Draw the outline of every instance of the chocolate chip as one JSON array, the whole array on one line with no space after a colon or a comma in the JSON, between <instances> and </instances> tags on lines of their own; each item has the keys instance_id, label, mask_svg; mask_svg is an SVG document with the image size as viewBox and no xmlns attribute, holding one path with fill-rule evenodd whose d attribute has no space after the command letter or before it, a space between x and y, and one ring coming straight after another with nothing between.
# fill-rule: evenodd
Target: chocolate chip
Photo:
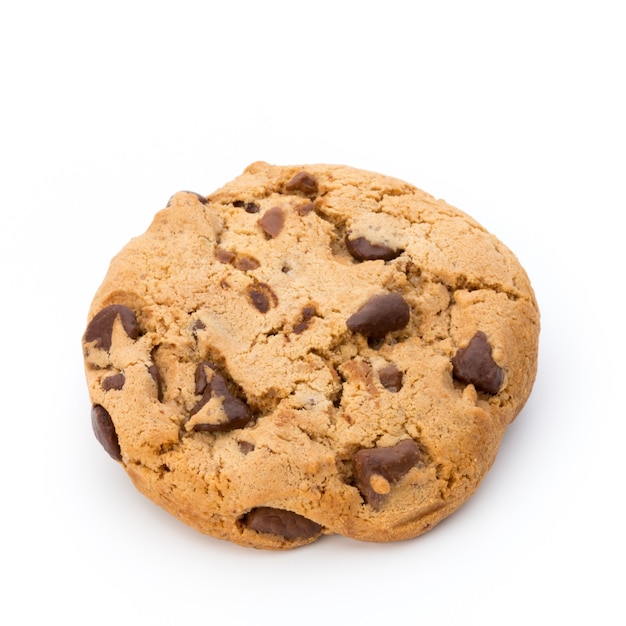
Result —
<instances>
[{"instance_id":1,"label":"chocolate chip","mask_svg":"<svg viewBox=\"0 0 626 626\"><path fill-rule=\"evenodd\" d=\"M317 180L310 174L304 171L297 173L286 185L285 188L288 191L299 191L307 195L312 195L318 192L318 187Z\"/></svg>"},{"instance_id":2,"label":"chocolate chip","mask_svg":"<svg viewBox=\"0 0 626 626\"><path fill-rule=\"evenodd\" d=\"M108 377L103 379L101 383L101 386L104 391L113 390L119 390L123 389L125 382L125 376L122 372Z\"/></svg>"},{"instance_id":3,"label":"chocolate chip","mask_svg":"<svg viewBox=\"0 0 626 626\"><path fill-rule=\"evenodd\" d=\"M203 394L201 399L191 411L191 415L196 414L214 396L222 398L222 407L227 418L227 422L217 423L200 423L195 425L194 430L211 432L222 431L228 431L244 427L252 418L251 411L245 403L231 393L223 376L215 372L208 383L206 375L206 367L214 369L211 364L204 362L199 364L196 370L196 394Z\"/></svg>"},{"instance_id":4,"label":"chocolate chip","mask_svg":"<svg viewBox=\"0 0 626 626\"><path fill-rule=\"evenodd\" d=\"M266 234L270 237L273 238L277 237L284 225L285 216L282 207L274 207L269 209L268 209L258 221L258 223Z\"/></svg>"},{"instance_id":5,"label":"chocolate chip","mask_svg":"<svg viewBox=\"0 0 626 626\"><path fill-rule=\"evenodd\" d=\"M220 430L230 430L242 427L250 421L252 417L248 406L238 398L232 395L229 390L223 377L216 373L211 380L209 385L212 393L216 396L223 398L223 408L229 421L226 425L220 425L215 429Z\"/></svg>"},{"instance_id":6,"label":"chocolate chip","mask_svg":"<svg viewBox=\"0 0 626 626\"><path fill-rule=\"evenodd\" d=\"M420 461L421 453L415 441L408 439L400 442L394 446L359 450L354 457L354 474L357 487L363 496L366 502L376 508L380 507L384 499L384 495L390 491L390 483L396 482Z\"/></svg>"},{"instance_id":7,"label":"chocolate chip","mask_svg":"<svg viewBox=\"0 0 626 626\"><path fill-rule=\"evenodd\" d=\"M245 518L245 524L250 528L262 533L268 533L281 536L287 539L309 539L319 534L323 528L320 525L298 514L286 510L267 507L259 507L250 511Z\"/></svg>"},{"instance_id":8,"label":"chocolate chip","mask_svg":"<svg viewBox=\"0 0 626 626\"><path fill-rule=\"evenodd\" d=\"M301 333L308 328L311 320L317 313L315 307L311 306L305 306L302 310L302 320L295 325L293 330L297 334Z\"/></svg>"},{"instance_id":9,"label":"chocolate chip","mask_svg":"<svg viewBox=\"0 0 626 626\"><path fill-rule=\"evenodd\" d=\"M204 362L199 363L196 369L195 374L195 394L200 395L204 393L207 387L208 383L208 379L206 373L206 368L208 367L215 371L215 367L207 361L202 361Z\"/></svg>"},{"instance_id":10,"label":"chocolate chip","mask_svg":"<svg viewBox=\"0 0 626 626\"><path fill-rule=\"evenodd\" d=\"M380 260L389 261L399 256L403 250L399 250L380 244L373 244L363 237L358 237L354 239L350 239L348 234L345 238L346 246L349 252L355 259L360 261L373 260Z\"/></svg>"},{"instance_id":11,"label":"chocolate chip","mask_svg":"<svg viewBox=\"0 0 626 626\"><path fill-rule=\"evenodd\" d=\"M316 315L316 308L313 306L305 306L302 310L302 315L304 320L309 320L314 316Z\"/></svg>"},{"instance_id":12,"label":"chocolate chip","mask_svg":"<svg viewBox=\"0 0 626 626\"><path fill-rule=\"evenodd\" d=\"M157 398L159 402L163 402L162 381L159 370L155 364L151 364L148 368L149 373L156 385L157 389Z\"/></svg>"},{"instance_id":13,"label":"chocolate chip","mask_svg":"<svg viewBox=\"0 0 626 626\"><path fill-rule=\"evenodd\" d=\"M497 365L492 356L492 349L484 332L478 331L465 348L461 348L451 360L453 367L453 377L459 381L468 384L473 384L476 390L491 394L497 394L504 379L503 370Z\"/></svg>"},{"instance_id":14,"label":"chocolate chip","mask_svg":"<svg viewBox=\"0 0 626 626\"><path fill-rule=\"evenodd\" d=\"M246 254L240 254L238 255L232 252L216 246L215 251L215 257L218 262L225 264L231 264L236 268L242 271L248 271L256 269L260 266L260 262L255 258Z\"/></svg>"},{"instance_id":15,"label":"chocolate chip","mask_svg":"<svg viewBox=\"0 0 626 626\"><path fill-rule=\"evenodd\" d=\"M410 308L408 304L398 293L388 293L371 297L358 311L348 318L347 325L351 331L362 334L367 337L380 338L389 332L398 330L403 328L408 324L410 316Z\"/></svg>"},{"instance_id":16,"label":"chocolate chip","mask_svg":"<svg viewBox=\"0 0 626 626\"><path fill-rule=\"evenodd\" d=\"M115 320L119 317L123 327L128 336L132 339L136 339L139 335L139 327L137 323L135 315L131 309L123 305L109 305L96 314L87 327L83 340L86 343L94 341L96 347L107 351L111 348L113 327Z\"/></svg>"},{"instance_id":17,"label":"chocolate chip","mask_svg":"<svg viewBox=\"0 0 626 626\"><path fill-rule=\"evenodd\" d=\"M269 309L269 301L266 295L261 291L250 289L248 292L248 294L252 303L257 310L262 313L266 313Z\"/></svg>"},{"instance_id":18,"label":"chocolate chip","mask_svg":"<svg viewBox=\"0 0 626 626\"><path fill-rule=\"evenodd\" d=\"M368 345L369 348L376 351L380 350L385 344L385 340L384 337L369 337L367 341Z\"/></svg>"},{"instance_id":19,"label":"chocolate chip","mask_svg":"<svg viewBox=\"0 0 626 626\"><path fill-rule=\"evenodd\" d=\"M242 200L237 200L233 202L233 206L240 208L244 208L245 211L249 213L255 213L259 212L260 208L256 203L252 202L246 202Z\"/></svg>"},{"instance_id":20,"label":"chocolate chip","mask_svg":"<svg viewBox=\"0 0 626 626\"><path fill-rule=\"evenodd\" d=\"M194 323L192 327L192 331L195 333L196 331L205 329L207 327L206 326L202 321L198 319Z\"/></svg>"},{"instance_id":21,"label":"chocolate chip","mask_svg":"<svg viewBox=\"0 0 626 626\"><path fill-rule=\"evenodd\" d=\"M278 303L278 298L271 288L266 283L256 283L249 287L247 292L251 302L258 311L265 314L273 304L275 307Z\"/></svg>"},{"instance_id":22,"label":"chocolate chip","mask_svg":"<svg viewBox=\"0 0 626 626\"><path fill-rule=\"evenodd\" d=\"M246 455L253 451L254 451L255 447L253 444L245 441L238 441L238 446L242 454Z\"/></svg>"},{"instance_id":23,"label":"chocolate chip","mask_svg":"<svg viewBox=\"0 0 626 626\"><path fill-rule=\"evenodd\" d=\"M215 247L215 257L218 262L225 264L229 264L235 259L236 255L234 253L219 247Z\"/></svg>"},{"instance_id":24,"label":"chocolate chip","mask_svg":"<svg viewBox=\"0 0 626 626\"><path fill-rule=\"evenodd\" d=\"M256 269L260 266L260 262L253 257L248 255L243 254L237 256L234 261L233 264L236 268L242 271L250 271Z\"/></svg>"},{"instance_id":25,"label":"chocolate chip","mask_svg":"<svg viewBox=\"0 0 626 626\"><path fill-rule=\"evenodd\" d=\"M398 369L394 364L388 364L379 370L378 374L381 383L385 388L394 393L398 392L402 388L403 372Z\"/></svg>"},{"instance_id":26,"label":"chocolate chip","mask_svg":"<svg viewBox=\"0 0 626 626\"><path fill-rule=\"evenodd\" d=\"M306 203L295 207L295 211L302 217L306 216L314 210L315 206L312 202L308 202Z\"/></svg>"},{"instance_id":27,"label":"chocolate chip","mask_svg":"<svg viewBox=\"0 0 626 626\"><path fill-rule=\"evenodd\" d=\"M115 460L120 461L122 457L117 434L111 417L107 410L102 405L94 405L91 412L92 426L96 438L100 443L108 454Z\"/></svg>"}]
</instances>

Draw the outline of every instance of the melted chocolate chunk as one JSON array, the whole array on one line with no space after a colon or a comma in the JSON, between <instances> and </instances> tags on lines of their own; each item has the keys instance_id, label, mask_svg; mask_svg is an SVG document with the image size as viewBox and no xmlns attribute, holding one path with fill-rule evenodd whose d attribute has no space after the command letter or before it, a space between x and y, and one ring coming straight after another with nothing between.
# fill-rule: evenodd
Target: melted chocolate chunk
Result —
<instances>
[{"instance_id":1,"label":"melted chocolate chunk","mask_svg":"<svg viewBox=\"0 0 626 626\"><path fill-rule=\"evenodd\" d=\"M274 306L278 304L278 298L271 288L266 283L256 283L248 288L248 297L255 308L262 313L266 313L274 304Z\"/></svg>"},{"instance_id":2,"label":"melted chocolate chunk","mask_svg":"<svg viewBox=\"0 0 626 626\"><path fill-rule=\"evenodd\" d=\"M258 223L266 234L270 237L273 238L277 237L284 225L285 217L282 207L274 207L269 209L268 209L258 221Z\"/></svg>"},{"instance_id":3,"label":"melted chocolate chunk","mask_svg":"<svg viewBox=\"0 0 626 626\"><path fill-rule=\"evenodd\" d=\"M94 341L96 347L108 351L110 350L112 343L112 333L115 320L118 316L126 333L133 340L139 336L139 327L135 315L131 309L123 305L109 305L96 314L88 325L83 338L84 343L88 343Z\"/></svg>"},{"instance_id":4,"label":"melted chocolate chunk","mask_svg":"<svg viewBox=\"0 0 626 626\"><path fill-rule=\"evenodd\" d=\"M211 364L204 362L199 364L196 370L195 383L196 395L203 394L200 400L191 411L191 416L197 413L213 396L222 397L222 407L227 418L227 422L217 423L201 423L195 425L194 430L208 432L223 432L241 428L247 424L252 418L252 414L248 406L241 400L231 393L223 376L215 372L208 382L205 367L214 368Z\"/></svg>"},{"instance_id":5,"label":"melted chocolate chunk","mask_svg":"<svg viewBox=\"0 0 626 626\"><path fill-rule=\"evenodd\" d=\"M242 271L250 271L256 269L260 266L260 262L252 256L243 254L238 256L237 256L233 263L234 267Z\"/></svg>"},{"instance_id":6,"label":"melted chocolate chunk","mask_svg":"<svg viewBox=\"0 0 626 626\"><path fill-rule=\"evenodd\" d=\"M229 251L222 248L216 247L215 250L215 257L218 262L225 264L229 264L235 259L236 255Z\"/></svg>"},{"instance_id":7,"label":"melted chocolate chunk","mask_svg":"<svg viewBox=\"0 0 626 626\"><path fill-rule=\"evenodd\" d=\"M408 304L398 293L388 293L381 295L373 296L358 311L348 318L347 325L352 332L356 332L371 338L382 338L389 332L402 329L408 324L410 316L410 308Z\"/></svg>"},{"instance_id":8,"label":"melted chocolate chunk","mask_svg":"<svg viewBox=\"0 0 626 626\"><path fill-rule=\"evenodd\" d=\"M194 323L192 327L192 331L196 334L196 331L205 329L207 327L206 326L202 321L198 319Z\"/></svg>"},{"instance_id":9,"label":"melted chocolate chunk","mask_svg":"<svg viewBox=\"0 0 626 626\"><path fill-rule=\"evenodd\" d=\"M117 434L111 417L107 410L102 405L94 405L91 412L92 426L96 438L110 456L117 461L121 461L122 456Z\"/></svg>"},{"instance_id":10,"label":"melted chocolate chunk","mask_svg":"<svg viewBox=\"0 0 626 626\"><path fill-rule=\"evenodd\" d=\"M394 364L388 364L379 370L378 374L381 384L388 390L394 393L398 392L402 388L403 372L398 369Z\"/></svg>"},{"instance_id":11,"label":"melted chocolate chunk","mask_svg":"<svg viewBox=\"0 0 626 626\"><path fill-rule=\"evenodd\" d=\"M373 350L377 351L381 349L385 344L385 340L384 337L369 337L368 340L368 347Z\"/></svg>"},{"instance_id":12,"label":"melted chocolate chunk","mask_svg":"<svg viewBox=\"0 0 626 626\"><path fill-rule=\"evenodd\" d=\"M240 208L244 208L245 211L249 213L255 213L259 212L260 208L256 203L252 202L246 202L242 200L237 200L233 202L233 206Z\"/></svg>"},{"instance_id":13,"label":"melted chocolate chunk","mask_svg":"<svg viewBox=\"0 0 626 626\"><path fill-rule=\"evenodd\" d=\"M299 191L307 195L313 195L317 193L318 189L317 180L310 174L304 171L297 173L286 185L285 188L288 191Z\"/></svg>"},{"instance_id":14,"label":"melted chocolate chunk","mask_svg":"<svg viewBox=\"0 0 626 626\"><path fill-rule=\"evenodd\" d=\"M113 390L122 390L124 386L125 382L125 377L124 373L120 373L108 377L103 379L101 383L101 387L104 391Z\"/></svg>"},{"instance_id":15,"label":"melted chocolate chunk","mask_svg":"<svg viewBox=\"0 0 626 626\"><path fill-rule=\"evenodd\" d=\"M248 294L253 305L258 311L262 313L266 313L269 309L269 300L265 294L261 291L250 289Z\"/></svg>"},{"instance_id":16,"label":"melted chocolate chunk","mask_svg":"<svg viewBox=\"0 0 626 626\"><path fill-rule=\"evenodd\" d=\"M223 377L216 373L212 378L209 387L212 394L223 399L223 409L229 421L225 424L220 424L204 430L231 430L242 427L248 423L252 418L251 412L246 404L238 398L232 395L229 390Z\"/></svg>"},{"instance_id":17,"label":"melted chocolate chunk","mask_svg":"<svg viewBox=\"0 0 626 626\"><path fill-rule=\"evenodd\" d=\"M453 367L453 377L460 382L473 385L479 391L491 394L497 394L504 379L503 370L497 365L492 356L492 349L484 332L478 331L471 340L466 348L459 349L457 353L451 360Z\"/></svg>"},{"instance_id":18,"label":"melted chocolate chunk","mask_svg":"<svg viewBox=\"0 0 626 626\"><path fill-rule=\"evenodd\" d=\"M195 376L195 395L202 395L205 391L207 389L208 381L206 374L206 369L207 367L215 370L215 367L208 362L204 361L199 363L196 369Z\"/></svg>"},{"instance_id":19,"label":"melted chocolate chunk","mask_svg":"<svg viewBox=\"0 0 626 626\"><path fill-rule=\"evenodd\" d=\"M311 202L307 202L307 203L295 207L295 210L302 218L310 213L315 209L315 205Z\"/></svg>"},{"instance_id":20,"label":"melted chocolate chunk","mask_svg":"<svg viewBox=\"0 0 626 626\"><path fill-rule=\"evenodd\" d=\"M255 447L254 444L244 441L239 441L238 444L239 450L240 450L242 454L246 455L253 451L254 451Z\"/></svg>"},{"instance_id":21,"label":"melted chocolate chunk","mask_svg":"<svg viewBox=\"0 0 626 626\"><path fill-rule=\"evenodd\" d=\"M296 334L300 334L309 327L310 321L317 314L315 307L311 306L305 306L302 310L302 320L295 325L293 330Z\"/></svg>"},{"instance_id":22,"label":"melted chocolate chunk","mask_svg":"<svg viewBox=\"0 0 626 626\"><path fill-rule=\"evenodd\" d=\"M230 264L242 271L248 271L256 269L260 266L260 262L255 258L246 254L237 254L219 247L215 247L215 257L218 262L225 264Z\"/></svg>"},{"instance_id":23,"label":"melted chocolate chunk","mask_svg":"<svg viewBox=\"0 0 626 626\"><path fill-rule=\"evenodd\" d=\"M365 237L358 237L354 239L350 239L348 234L345 239L346 246L352 257L359 261L376 260L380 260L389 261L399 256L403 250L397 250L384 245L370 243Z\"/></svg>"},{"instance_id":24,"label":"melted chocolate chunk","mask_svg":"<svg viewBox=\"0 0 626 626\"><path fill-rule=\"evenodd\" d=\"M149 373L156 385L157 389L157 398L159 402L162 402L163 400L162 381L159 370L155 364L151 364L148 368Z\"/></svg>"},{"instance_id":25,"label":"melted chocolate chunk","mask_svg":"<svg viewBox=\"0 0 626 626\"><path fill-rule=\"evenodd\" d=\"M250 511L245 518L245 524L250 528L262 533L268 533L281 536L287 539L306 539L311 538L319 534L323 528L320 525L298 514L286 510L267 507L259 507Z\"/></svg>"},{"instance_id":26,"label":"melted chocolate chunk","mask_svg":"<svg viewBox=\"0 0 626 626\"><path fill-rule=\"evenodd\" d=\"M396 446L358 450L354 457L354 473L357 487L367 503L379 509L384 499L384 495L390 491L390 483L396 482L420 461L420 452L416 442L410 439L399 442Z\"/></svg>"}]
</instances>

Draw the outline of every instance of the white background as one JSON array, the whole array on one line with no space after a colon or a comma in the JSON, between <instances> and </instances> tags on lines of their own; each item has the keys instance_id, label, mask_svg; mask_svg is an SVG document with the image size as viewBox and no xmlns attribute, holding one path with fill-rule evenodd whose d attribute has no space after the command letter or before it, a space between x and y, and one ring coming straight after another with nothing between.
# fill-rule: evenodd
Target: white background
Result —
<instances>
[{"instance_id":1,"label":"white background","mask_svg":"<svg viewBox=\"0 0 626 626\"><path fill-rule=\"evenodd\" d=\"M2 439L0 620L6 624L188 624L515 624L624 624L624 421L622 374L624 346L624 188L626 169L625 24L618 1L465 2L327 1L84 2L3 2L0 14L1 385L0 431ZM372 546L334 536L293 552L275 553L246 549L204 537L173 519L136 492L120 467L109 459L92 436L80 341L90 301L114 253L145 228L176 190L211 193L257 159L279 164L342 163L400 177L468 212L513 249L531 276L543 314L539 373L532 399L507 433L494 468L469 504L419 540Z\"/></svg>"}]
</instances>

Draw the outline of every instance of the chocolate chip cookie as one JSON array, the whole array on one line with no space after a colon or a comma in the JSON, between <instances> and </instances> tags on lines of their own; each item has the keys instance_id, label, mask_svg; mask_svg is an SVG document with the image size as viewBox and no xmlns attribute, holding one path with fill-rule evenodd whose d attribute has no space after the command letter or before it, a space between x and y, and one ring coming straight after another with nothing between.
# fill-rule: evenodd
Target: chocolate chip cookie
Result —
<instances>
[{"instance_id":1,"label":"chocolate chip cookie","mask_svg":"<svg viewBox=\"0 0 626 626\"><path fill-rule=\"evenodd\" d=\"M140 491L188 525L212 536L257 548L280 549L297 547L333 533L365 541L385 542L415 537L433 527L472 495L493 462L504 432L528 399L536 372L540 316L531 285L516 256L468 215L400 180L347 167L323 165L279 167L260 162L250 165L241 176L209 196L178 192L155 217L149 229L118 253L93 301L82 340L95 436L110 456L121 464Z\"/></svg>"}]
</instances>

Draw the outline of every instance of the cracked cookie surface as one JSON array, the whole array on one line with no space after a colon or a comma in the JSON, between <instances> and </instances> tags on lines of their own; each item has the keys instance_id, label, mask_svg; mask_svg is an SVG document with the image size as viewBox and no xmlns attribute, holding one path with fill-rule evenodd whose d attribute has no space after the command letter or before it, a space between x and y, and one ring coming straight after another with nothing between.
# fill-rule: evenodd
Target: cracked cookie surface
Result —
<instances>
[{"instance_id":1,"label":"cracked cookie surface","mask_svg":"<svg viewBox=\"0 0 626 626\"><path fill-rule=\"evenodd\" d=\"M470 497L492 464L504 432L528 399L536 373L540 315L529 280L514 255L468 215L406 183L386 176L342 166L316 165L281 167L259 162L248 167L242 175L208 197L186 191L175 194L144 234L131 241L114 259L91 307L83 345L94 432L107 453L121 463L140 492L200 532L248 546L272 549L298 547L331 532L366 541L392 541L414 537L433 527Z\"/></svg>"}]
</instances>

